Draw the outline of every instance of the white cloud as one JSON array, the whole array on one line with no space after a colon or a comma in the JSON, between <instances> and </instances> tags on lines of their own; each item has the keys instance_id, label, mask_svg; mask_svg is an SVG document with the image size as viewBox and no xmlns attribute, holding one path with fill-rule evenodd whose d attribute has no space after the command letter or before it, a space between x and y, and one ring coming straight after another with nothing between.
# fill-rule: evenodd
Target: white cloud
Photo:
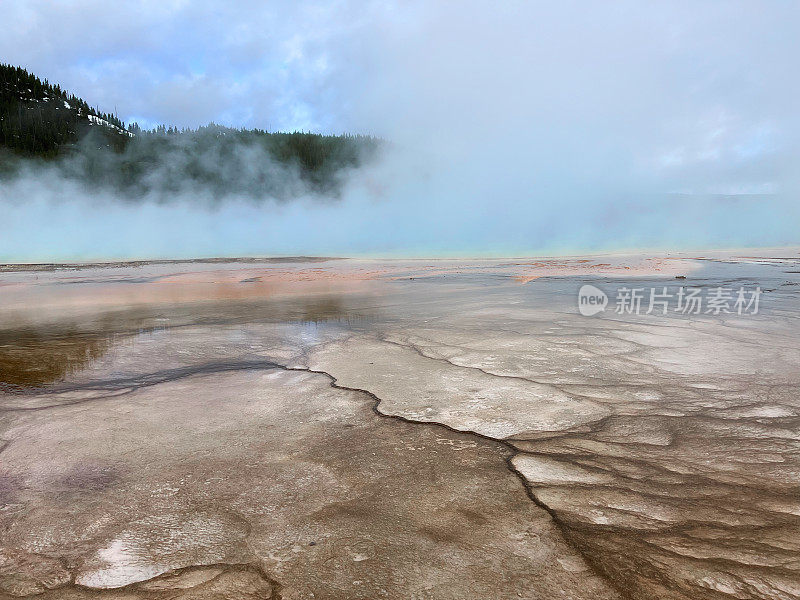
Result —
<instances>
[{"instance_id":1,"label":"white cloud","mask_svg":"<svg viewBox=\"0 0 800 600\"><path fill-rule=\"evenodd\" d=\"M370 1L127 2L11 0L3 6L15 24L0 41L1 56L65 85L101 108L146 121L191 126L209 122L280 129L374 132L390 137L404 153L382 176L383 203L396 203L399 210L420 210L405 223L407 243L433 247L441 230L447 248L477 240L484 249L512 242L515 248L687 243L681 219L671 218L662 194L678 190L700 194L734 190L769 190L778 194L777 207L789 206L800 189L797 168L800 128L796 106L800 82L800 4L783 0L559 2L509 0L505 2L422 0ZM738 245L746 240L791 242L769 215L743 210L741 221L700 210L693 213L701 223L692 244ZM388 213L364 211L374 221ZM342 212L343 218L359 219L358 212ZM366 238L360 249L373 248Z\"/></svg>"}]
</instances>

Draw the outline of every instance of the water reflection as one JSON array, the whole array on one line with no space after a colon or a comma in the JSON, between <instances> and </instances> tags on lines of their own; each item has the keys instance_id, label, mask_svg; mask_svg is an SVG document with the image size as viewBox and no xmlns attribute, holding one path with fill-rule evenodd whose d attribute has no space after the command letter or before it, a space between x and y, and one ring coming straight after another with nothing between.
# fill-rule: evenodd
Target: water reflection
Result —
<instances>
[{"instance_id":1,"label":"water reflection","mask_svg":"<svg viewBox=\"0 0 800 600\"><path fill-rule=\"evenodd\" d=\"M74 326L68 325L55 327L46 330L30 329L0 331L0 383L15 386L31 387L62 380L70 374L81 369L90 362L102 356L113 342L113 336L99 335L82 331Z\"/></svg>"},{"instance_id":2,"label":"water reflection","mask_svg":"<svg viewBox=\"0 0 800 600\"><path fill-rule=\"evenodd\" d=\"M374 321L378 313L377 308L367 298L331 295L318 297L237 302L188 303L164 306L132 306L82 318L66 319L44 322L22 319L23 324L0 329L0 385L8 391L14 388L39 387L63 381L103 356L114 346L133 336L167 329L197 325L223 326L252 323L301 323L312 328L319 323L334 323L350 328L356 328Z\"/></svg>"}]
</instances>

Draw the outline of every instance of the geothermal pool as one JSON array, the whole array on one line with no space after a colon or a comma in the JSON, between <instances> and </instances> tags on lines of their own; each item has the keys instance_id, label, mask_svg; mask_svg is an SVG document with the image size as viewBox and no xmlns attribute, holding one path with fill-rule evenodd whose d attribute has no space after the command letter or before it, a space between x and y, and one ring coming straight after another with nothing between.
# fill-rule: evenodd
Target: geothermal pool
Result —
<instances>
[{"instance_id":1,"label":"geothermal pool","mask_svg":"<svg viewBox=\"0 0 800 600\"><path fill-rule=\"evenodd\" d=\"M86 599L308 599L622 598L643 599L800 598L800 254L796 251L541 259L385 261L306 259L0 267L0 598ZM587 284L608 295L606 309L588 317L580 313L578 291ZM703 302L687 311L689 293Z\"/></svg>"}]
</instances>

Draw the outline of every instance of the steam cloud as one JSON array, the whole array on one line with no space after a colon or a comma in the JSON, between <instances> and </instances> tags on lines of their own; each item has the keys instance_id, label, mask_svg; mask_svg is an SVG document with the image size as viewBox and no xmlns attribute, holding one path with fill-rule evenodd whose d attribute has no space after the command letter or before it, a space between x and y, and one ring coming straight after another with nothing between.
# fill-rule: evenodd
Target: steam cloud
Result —
<instances>
[{"instance_id":1,"label":"steam cloud","mask_svg":"<svg viewBox=\"0 0 800 600\"><path fill-rule=\"evenodd\" d=\"M149 17L112 18L88 0L72 3L71 11L97 15L95 22L69 20L70 31L45 4L10 2L35 25L0 41L3 55L105 107L116 104L123 118L194 126L213 120L227 125L374 133L394 142L380 161L345 174L338 200L298 187L293 202L256 202L233 186L222 202L210 202L198 188L175 181L169 201L149 195L134 204L63 178L55 170L40 170L0 183L0 197L6 225L0 239L0 258L18 260L176 257L263 254L497 254L568 253L635 248L678 248L798 245L797 169L800 127L796 113L800 5L782 2L557 3L407 2L341 3L335 11L325 2L254 4L250 10L212 9L211 3L164 4ZM182 35L160 52L145 34L150 19ZM63 48L37 47L26 61L19 50L32 47L36 31L59 32ZM301 186L290 171L275 170L271 176ZM87 45L86 26L104 31ZM261 156L246 164L263 169Z\"/></svg>"}]
</instances>

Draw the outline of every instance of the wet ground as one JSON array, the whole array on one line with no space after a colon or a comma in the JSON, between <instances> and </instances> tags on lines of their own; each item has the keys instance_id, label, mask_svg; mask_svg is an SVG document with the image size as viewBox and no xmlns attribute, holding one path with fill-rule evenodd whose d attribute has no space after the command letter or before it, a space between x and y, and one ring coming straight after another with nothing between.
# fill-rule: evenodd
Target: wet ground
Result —
<instances>
[{"instance_id":1,"label":"wet ground","mask_svg":"<svg viewBox=\"0 0 800 600\"><path fill-rule=\"evenodd\" d=\"M65 266L0 273L0 598L667 598L800 598L800 254L783 252L672 257L586 257L566 260L258 262ZM680 289L699 289L707 304L718 288L732 291L724 310L687 314L676 309ZM578 312L578 289L591 283L611 297L605 311L590 317ZM621 288L644 290L641 311L615 311ZM761 292L757 311L735 304L738 289ZM666 312L648 307L651 289L670 294Z\"/></svg>"}]
</instances>

